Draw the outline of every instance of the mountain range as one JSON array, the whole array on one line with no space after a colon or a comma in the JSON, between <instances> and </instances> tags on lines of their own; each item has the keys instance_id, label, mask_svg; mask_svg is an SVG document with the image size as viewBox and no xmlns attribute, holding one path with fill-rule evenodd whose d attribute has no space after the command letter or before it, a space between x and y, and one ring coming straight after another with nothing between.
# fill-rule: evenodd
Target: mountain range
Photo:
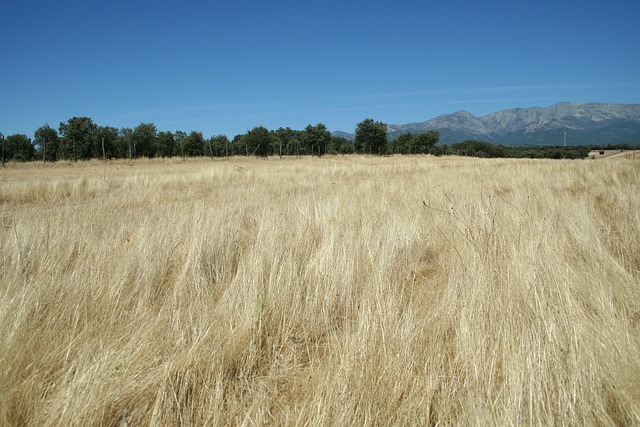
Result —
<instances>
[{"instance_id":1,"label":"mountain range","mask_svg":"<svg viewBox=\"0 0 640 427\"><path fill-rule=\"evenodd\" d=\"M444 114L423 122L388 125L389 138L393 139L404 133L416 134L430 130L440 131L440 143L449 144L466 140L476 140L511 146L526 145L564 145L566 131L566 145L590 145L628 143L640 143L640 104L574 103L562 102L546 107L519 108L504 110L478 117L466 111L460 111L450 114ZM343 132L334 132L333 135L353 139L356 135Z\"/></svg>"}]
</instances>

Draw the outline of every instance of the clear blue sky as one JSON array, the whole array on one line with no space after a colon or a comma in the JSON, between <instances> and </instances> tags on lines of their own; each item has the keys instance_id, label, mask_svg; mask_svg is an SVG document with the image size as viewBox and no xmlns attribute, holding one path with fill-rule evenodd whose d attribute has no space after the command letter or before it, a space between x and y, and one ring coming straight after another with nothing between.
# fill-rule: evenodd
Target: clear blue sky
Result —
<instances>
[{"instance_id":1,"label":"clear blue sky","mask_svg":"<svg viewBox=\"0 0 640 427\"><path fill-rule=\"evenodd\" d=\"M324 123L330 130L353 131L357 123L367 117L393 124L421 121L463 109L479 116L506 108L550 105L560 101L587 102L640 103L640 0L443 1L251 0L196 1L134 0L91 1L2 0L0 7L0 131L6 135L23 133L32 138L35 130L46 123L57 129L61 122L75 116L89 116L99 125L133 128L140 123L155 123L159 130L201 131L207 137L224 133L231 138L256 126L303 128L308 124Z\"/></svg>"}]
</instances>

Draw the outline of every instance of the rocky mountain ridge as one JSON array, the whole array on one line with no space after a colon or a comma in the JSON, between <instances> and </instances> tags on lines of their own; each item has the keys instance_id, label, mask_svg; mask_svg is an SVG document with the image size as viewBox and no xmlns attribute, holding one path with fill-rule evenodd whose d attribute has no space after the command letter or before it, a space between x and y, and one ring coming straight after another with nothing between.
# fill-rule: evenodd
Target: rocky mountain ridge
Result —
<instances>
[{"instance_id":1,"label":"rocky mountain ridge","mask_svg":"<svg viewBox=\"0 0 640 427\"><path fill-rule=\"evenodd\" d=\"M419 133L429 130L438 130L441 136L439 142L447 144L465 140L480 140L496 144L513 145L563 145L566 131L568 145L631 143L640 143L640 104L574 103L562 102L546 107L517 108L504 110L478 117L466 111L460 111L450 114L444 114L423 122L394 125L388 125L389 135L392 139L403 133ZM343 133L339 136L347 137L355 135Z\"/></svg>"}]
</instances>

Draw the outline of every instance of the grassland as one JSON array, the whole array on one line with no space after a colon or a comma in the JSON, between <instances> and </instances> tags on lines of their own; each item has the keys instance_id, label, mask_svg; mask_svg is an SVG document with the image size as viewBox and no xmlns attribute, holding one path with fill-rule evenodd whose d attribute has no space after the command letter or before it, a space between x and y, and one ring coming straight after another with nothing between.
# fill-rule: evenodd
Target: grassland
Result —
<instances>
[{"instance_id":1,"label":"grassland","mask_svg":"<svg viewBox=\"0 0 640 427\"><path fill-rule=\"evenodd\" d=\"M327 157L320 159L278 159L172 160L11 165L0 170L0 425L260 425L640 425L640 160L620 158L600 161L489 160L422 157Z\"/></svg>"}]
</instances>

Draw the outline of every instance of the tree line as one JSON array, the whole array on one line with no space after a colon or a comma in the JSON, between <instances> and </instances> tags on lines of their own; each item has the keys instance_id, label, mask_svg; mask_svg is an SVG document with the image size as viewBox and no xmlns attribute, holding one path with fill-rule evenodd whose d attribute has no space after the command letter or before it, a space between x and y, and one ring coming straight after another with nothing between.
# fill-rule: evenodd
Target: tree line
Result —
<instances>
[{"instance_id":1,"label":"tree line","mask_svg":"<svg viewBox=\"0 0 640 427\"><path fill-rule=\"evenodd\" d=\"M3 161L28 161L39 160L48 161L71 160L174 157L179 156L185 157L264 156L295 156L335 154L381 154L400 153L405 154L426 153L439 141L439 135L435 130L418 135L406 134L395 140L389 141L386 124L368 118L357 125L355 140L332 136L324 124L309 125L303 130L284 128L269 130L262 126L255 127L244 134L237 135L231 140L225 135L217 135L207 138L200 132L158 131L154 123L142 123L134 128L117 128L110 126L99 126L90 117L73 117L55 129L46 124L36 129L32 139L23 134L14 134L5 138L0 134Z\"/></svg>"},{"instance_id":2,"label":"tree line","mask_svg":"<svg viewBox=\"0 0 640 427\"><path fill-rule=\"evenodd\" d=\"M487 142L470 140L452 144L452 147L447 147L446 154L486 158L537 158L560 159L580 159L588 157L591 150L590 146L533 146L511 147L499 145L494 145Z\"/></svg>"},{"instance_id":3,"label":"tree line","mask_svg":"<svg viewBox=\"0 0 640 427\"><path fill-rule=\"evenodd\" d=\"M46 161L71 160L176 157L272 156L300 156L334 154L372 154L376 155L405 154L459 155L476 157L535 158L585 158L594 147L588 146L553 147L508 147L481 141L464 141L447 146L438 144L440 136L438 131L432 130L417 134L405 133L390 140L386 123L366 119L356 125L354 141L332 135L324 124L308 125L304 130L294 130L287 127L271 131L261 125L231 139L224 135L217 135L207 138L200 132L158 131L154 123L142 123L132 129L97 125L90 117L73 117L55 129L46 124L36 130L32 139L23 134L14 134L6 138L0 133L2 149L2 162L39 160ZM639 148L625 145L615 148L626 149Z\"/></svg>"},{"instance_id":4,"label":"tree line","mask_svg":"<svg viewBox=\"0 0 640 427\"><path fill-rule=\"evenodd\" d=\"M589 145L565 146L511 146L495 145L487 142L472 140L468 140L452 144L451 147L445 146L438 147L438 155L455 155L488 158L536 158L543 159L583 159L588 157L591 151L610 150L636 150L640 149L640 144L623 144Z\"/></svg>"}]
</instances>

